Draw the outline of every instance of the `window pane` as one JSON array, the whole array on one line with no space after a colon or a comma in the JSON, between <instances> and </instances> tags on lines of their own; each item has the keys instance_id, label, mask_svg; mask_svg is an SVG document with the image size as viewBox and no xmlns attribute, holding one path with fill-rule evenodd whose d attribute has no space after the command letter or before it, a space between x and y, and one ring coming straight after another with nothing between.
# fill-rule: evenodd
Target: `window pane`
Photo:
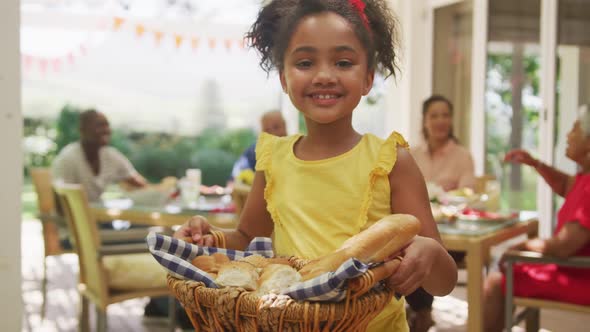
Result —
<instances>
[{"instance_id":1,"label":"window pane","mask_svg":"<svg viewBox=\"0 0 590 332\"><path fill-rule=\"evenodd\" d=\"M536 210L536 192L537 174L529 167L516 164L503 164L504 154L512 149L525 149L535 156L538 146L537 136L541 101L539 95L539 64L540 0L513 1L509 0L495 0L489 2L489 33L486 87L486 173L495 175L502 183L502 208Z\"/></svg>"}]
</instances>

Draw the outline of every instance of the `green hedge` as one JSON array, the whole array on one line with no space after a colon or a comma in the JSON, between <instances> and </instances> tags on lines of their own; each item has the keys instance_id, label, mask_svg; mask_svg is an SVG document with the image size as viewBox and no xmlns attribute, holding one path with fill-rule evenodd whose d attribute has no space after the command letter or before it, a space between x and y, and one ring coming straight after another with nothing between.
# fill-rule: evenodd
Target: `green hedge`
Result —
<instances>
[{"instance_id":1,"label":"green hedge","mask_svg":"<svg viewBox=\"0 0 590 332\"><path fill-rule=\"evenodd\" d=\"M112 128L111 145L115 147L128 157L136 169L151 182L157 182L165 176L171 176L182 177L187 168L200 168L202 172L202 183L208 185L224 185L229 177L234 163L244 150L255 141L256 135L252 129L239 129L229 130L207 129L197 136L185 136L161 133L126 131L116 128ZM81 110L70 105L66 105L61 110L57 120L25 118L25 173L30 167L49 166L57 153L66 145L79 139L78 124L79 115Z\"/></svg>"}]
</instances>

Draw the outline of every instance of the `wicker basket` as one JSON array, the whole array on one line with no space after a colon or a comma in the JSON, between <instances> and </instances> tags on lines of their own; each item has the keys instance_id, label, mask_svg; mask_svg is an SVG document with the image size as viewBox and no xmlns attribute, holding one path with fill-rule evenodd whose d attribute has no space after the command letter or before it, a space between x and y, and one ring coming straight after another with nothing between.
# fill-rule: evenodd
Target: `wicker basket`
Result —
<instances>
[{"instance_id":1,"label":"wicker basket","mask_svg":"<svg viewBox=\"0 0 590 332\"><path fill-rule=\"evenodd\" d=\"M350 281L346 299L338 303L326 302L297 302L287 296L269 295L261 297L241 288L232 287L219 289L209 288L200 282L183 280L168 275L168 286L186 309L196 331L245 331L249 332L260 331L365 331L369 322L380 313L391 300L394 293L385 287L377 290L372 287L377 280L384 279L383 269L377 267ZM292 256L289 260L291 266L298 270L308 262Z\"/></svg>"}]
</instances>

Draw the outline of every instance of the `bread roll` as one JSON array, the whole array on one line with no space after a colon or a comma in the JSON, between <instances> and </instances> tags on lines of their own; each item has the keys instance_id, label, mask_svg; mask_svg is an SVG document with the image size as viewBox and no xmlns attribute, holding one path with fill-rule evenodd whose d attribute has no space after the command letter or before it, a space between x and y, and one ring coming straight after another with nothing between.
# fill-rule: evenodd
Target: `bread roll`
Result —
<instances>
[{"instance_id":1,"label":"bread roll","mask_svg":"<svg viewBox=\"0 0 590 332\"><path fill-rule=\"evenodd\" d=\"M305 265L299 272L302 276L304 280L309 280L327 272L334 271L343 263L350 258L355 258L366 264L383 262L386 258L401 250L420 230L420 222L414 216L405 214L395 214L384 217L365 230L345 241L341 247L333 253L312 261Z\"/></svg>"},{"instance_id":2,"label":"bread roll","mask_svg":"<svg viewBox=\"0 0 590 332\"><path fill-rule=\"evenodd\" d=\"M245 262L249 263L253 265L257 268L262 268L266 267L269 263L266 258L260 255L254 254L241 259L239 261Z\"/></svg>"},{"instance_id":3,"label":"bread roll","mask_svg":"<svg viewBox=\"0 0 590 332\"><path fill-rule=\"evenodd\" d=\"M264 268L258 283L259 287L257 291L259 295L269 294L270 293L279 294L287 288L297 283L301 282L302 278L299 272L290 266L282 264L270 264Z\"/></svg>"},{"instance_id":4,"label":"bread roll","mask_svg":"<svg viewBox=\"0 0 590 332\"><path fill-rule=\"evenodd\" d=\"M219 266L223 265L230 262L230 260L228 256L222 253L215 253L210 256L214 258L216 264Z\"/></svg>"},{"instance_id":5,"label":"bread roll","mask_svg":"<svg viewBox=\"0 0 590 332\"><path fill-rule=\"evenodd\" d=\"M194 258L191 262L193 265L202 270L208 273L214 272L212 273L214 273L218 271L218 267L215 261L215 260L212 256L202 255L203 256L198 256Z\"/></svg>"},{"instance_id":6,"label":"bread roll","mask_svg":"<svg viewBox=\"0 0 590 332\"><path fill-rule=\"evenodd\" d=\"M220 266L216 281L218 285L229 287L241 287L247 290L257 290L257 281L259 276L255 266L247 262L233 261Z\"/></svg>"}]
</instances>

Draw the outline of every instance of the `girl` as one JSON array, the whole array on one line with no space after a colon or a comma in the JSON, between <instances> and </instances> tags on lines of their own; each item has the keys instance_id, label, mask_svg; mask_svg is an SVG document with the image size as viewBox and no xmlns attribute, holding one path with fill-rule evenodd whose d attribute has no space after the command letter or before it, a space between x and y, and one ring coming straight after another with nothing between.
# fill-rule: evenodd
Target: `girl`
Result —
<instances>
[{"instance_id":1,"label":"girl","mask_svg":"<svg viewBox=\"0 0 590 332\"><path fill-rule=\"evenodd\" d=\"M398 293L407 295L420 286L433 295L447 295L456 283L456 266L442 245L431 212L423 178L407 149L407 144L399 134L393 133L385 142L373 135L361 135L352 128L352 113L362 97L370 91L376 69L387 76L395 72L394 53L395 22L384 0L274 0L262 8L247 37L262 56L261 65L265 70L278 69L282 86L297 109L304 115L308 131L307 136L297 135L279 138L264 134L258 139L256 175L237 230L225 233L227 247L244 249L255 236L269 236L274 232L275 252L279 255L292 255L312 259L332 252L350 237L366 228L384 216L393 213L405 213L415 215L422 222L422 233L405 248L405 257L398 271L387 280L388 285ZM368 331L408 331L403 300L394 300L371 324ZM211 245L210 226L203 217L194 217L175 233L177 237L191 236L194 242L201 245Z\"/></svg>"}]
</instances>

